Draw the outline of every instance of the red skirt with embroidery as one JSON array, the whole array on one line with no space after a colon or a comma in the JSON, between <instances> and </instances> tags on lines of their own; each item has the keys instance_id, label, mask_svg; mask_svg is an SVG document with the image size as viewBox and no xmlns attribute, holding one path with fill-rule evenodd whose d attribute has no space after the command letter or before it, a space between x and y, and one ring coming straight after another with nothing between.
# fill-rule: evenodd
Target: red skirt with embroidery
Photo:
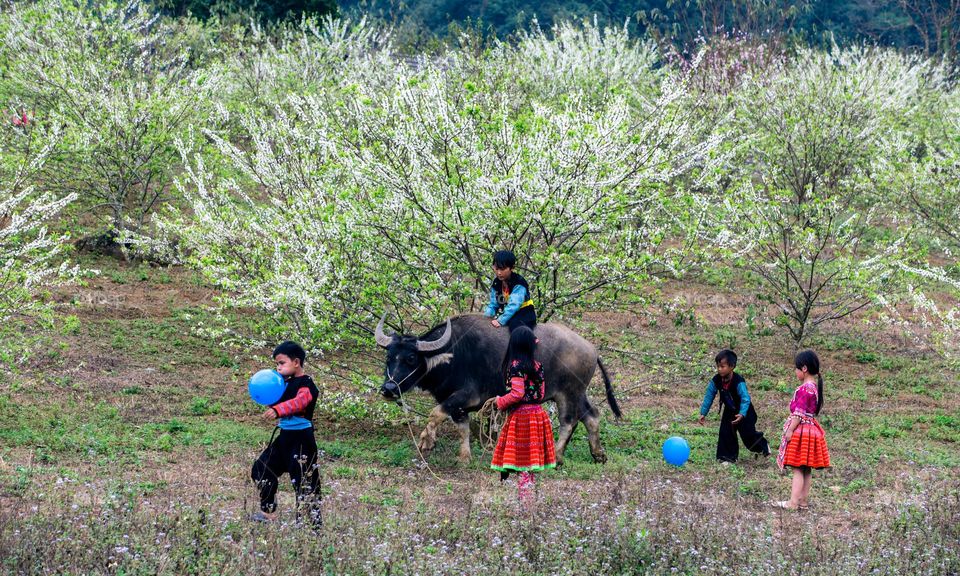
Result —
<instances>
[{"instance_id":1,"label":"red skirt with embroidery","mask_svg":"<svg viewBox=\"0 0 960 576\"><path fill-rule=\"evenodd\" d=\"M511 411L499 434L491 465L492 469L502 471L537 471L556 467L555 448L552 427L549 417L539 404L523 404Z\"/></svg>"},{"instance_id":2,"label":"red skirt with embroidery","mask_svg":"<svg viewBox=\"0 0 960 576\"><path fill-rule=\"evenodd\" d=\"M825 468L830 466L829 453L823 429L815 418L803 417L800 424L796 428L790 438L782 438L780 452L778 459L781 468L785 466L798 467L807 466L813 468ZM789 424L789 419L785 426Z\"/></svg>"}]
</instances>

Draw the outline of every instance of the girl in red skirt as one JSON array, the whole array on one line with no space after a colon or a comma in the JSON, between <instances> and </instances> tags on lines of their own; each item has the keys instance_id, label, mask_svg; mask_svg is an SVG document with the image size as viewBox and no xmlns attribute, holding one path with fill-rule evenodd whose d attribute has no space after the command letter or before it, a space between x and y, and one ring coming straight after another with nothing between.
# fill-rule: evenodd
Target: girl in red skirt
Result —
<instances>
[{"instance_id":1,"label":"girl in red skirt","mask_svg":"<svg viewBox=\"0 0 960 576\"><path fill-rule=\"evenodd\" d=\"M779 467L790 466L794 468L791 496L789 501L776 502L775 506L788 509L806 509L811 485L813 468L825 468L830 466L829 454L823 429L816 418L823 406L823 381L820 375L820 364L817 356L813 351L807 350L797 354L795 358L796 376L801 382L790 404L790 415L785 422L777 459Z\"/></svg>"},{"instance_id":2,"label":"girl in red skirt","mask_svg":"<svg viewBox=\"0 0 960 576\"><path fill-rule=\"evenodd\" d=\"M532 330L525 326L519 326L512 331L505 361L505 376L510 390L507 394L494 398L497 410L509 410L506 422L501 429L490 468L501 472L501 480L506 479L510 472L519 472L518 497L522 503L528 502L534 487L533 472L556 467L556 462L553 433L550 419L541 406L545 391L544 379L541 365L533 359L537 341Z\"/></svg>"}]
</instances>

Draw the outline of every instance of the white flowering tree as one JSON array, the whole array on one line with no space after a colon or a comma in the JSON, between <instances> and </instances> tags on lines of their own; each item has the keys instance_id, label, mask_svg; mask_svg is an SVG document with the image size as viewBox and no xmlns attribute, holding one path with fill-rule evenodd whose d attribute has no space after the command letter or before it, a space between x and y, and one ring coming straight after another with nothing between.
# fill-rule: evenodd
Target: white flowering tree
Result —
<instances>
[{"instance_id":1,"label":"white flowering tree","mask_svg":"<svg viewBox=\"0 0 960 576\"><path fill-rule=\"evenodd\" d=\"M268 116L253 114L242 116L239 127L251 136L249 147L242 147L209 131L214 152L193 150L183 143L181 149L186 167L182 189L191 206L191 215L169 216L161 221L160 230L179 235L190 255L190 260L204 272L210 281L229 291L225 301L229 306L252 307L268 314L286 327L290 326L311 344L326 349L336 345L341 335L340 324L346 326L353 317L348 303L359 301L364 284L357 273L376 254L365 254L361 245L349 242L351 231L349 194L343 187L342 169L335 160L333 143L314 126L304 129L296 112L306 101L291 97L291 111L280 107ZM227 162L234 170L228 177L210 168L205 158Z\"/></svg>"},{"instance_id":2,"label":"white flowering tree","mask_svg":"<svg viewBox=\"0 0 960 576\"><path fill-rule=\"evenodd\" d=\"M900 149L901 153L890 166L892 176L898 179L899 188L903 193L899 198L898 207L916 216L938 240L939 246L949 255L960 255L960 229L957 225L960 220L960 116L960 93L932 93L927 110L915 117L908 139Z\"/></svg>"},{"instance_id":3,"label":"white flowering tree","mask_svg":"<svg viewBox=\"0 0 960 576\"><path fill-rule=\"evenodd\" d=\"M372 225L381 251L409 264L394 277L409 279L397 287L422 296L431 293L460 298L432 309L463 309L474 304L467 296L484 293L491 277L490 254L498 248L511 248L519 255L519 270L533 283L538 309L545 319L575 302L589 302L591 297L632 289L658 267L666 269L680 259L664 248L663 240L682 232L664 204L685 193L667 185L703 162L713 143L692 140L691 118L676 103L685 90L682 82L664 81L662 97L641 112L633 111L621 97L593 107L573 93L562 103L532 100L499 86L484 85L480 78L460 82L458 74L436 69L402 78L393 92L357 96L341 117L349 137L344 147L368 210L379 213Z\"/></svg>"},{"instance_id":4,"label":"white flowering tree","mask_svg":"<svg viewBox=\"0 0 960 576\"><path fill-rule=\"evenodd\" d=\"M189 69L188 54L166 23L135 0L125 3L78 3L44 0L10 5L6 17L9 22L4 40L11 58L8 87L31 105L39 120L56 118L64 124L64 147L44 177L49 186L78 195L78 206L102 219L102 231L110 242L128 232L142 232L154 211L170 199L171 184L179 158L173 142L188 124L202 119L218 80L213 72Z\"/></svg>"},{"instance_id":5,"label":"white flowering tree","mask_svg":"<svg viewBox=\"0 0 960 576\"><path fill-rule=\"evenodd\" d=\"M898 138L897 123L919 104L920 90L932 68L923 60L886 51L857 48L824 52L804 50L778 68L765 69L738 94L737 120L730 125L742 135L737 166L742 172L736 210L726 221L732 233L741 232L742 266L756 277L762 298L780 309L779 323L786 326L797 346L820 324L847 316L877 301L878 296L895 293L900 287L901 263L912 259L905 227L892 226L885 198L892 188L885 165Z\"/></svg>"},{"instance_id":6,"label":"white flowering tree","mask_svg":"<svg viewBox=\"0 0 960 576\"><path fill-rule=\"evenodd\" d=\"M191 168L184 186L196 219L183 222L195 260L217 282L233 291L232 304L251 305L291 319L315 342L333 346L330 335L358 335L386 308L397 309L400 321L430 322L452 312L477 309L484 301L491 276L490 257L495 249L511 248L521 257L517 268L531 280L539 309L545 319L575 303L598 302L636 288L653 274L668 273L682 263L686 245L667 239L689 239L697 207L682 186L671 186L681 176L705 180L713 174L711 155L716 140L699 141L690 112L679 105L685 92L684 79L665 74L652 101L613 95L599 101L574 94L558 101L538 97L520 83L502 82L526 72L508 67L521 59L515 54L503 59L503 47L486 61L453 53L435 60L421 60L412 67L390 61L389 73L366 70L343 74L343 80L311 95L290 95L272 109L242 114L241 131L231 138L206 130L218 153L213 155L184 148ZM228 158L229 173L208 166L219 158Z\"/></svg>"},{"instance_id":7,"label":"white flowering tree","mask_svg":"<svg viewBox=\"0 0 960 576\"><path fill-rule=\"evenodd\" d=\"M898 222L917 228L915 243L918 252L926 256L925 260L900 262L900 268L907 276L907 288L901 294L889 295L882 299L888 319L914 337L932 344L943 353L960 353L960 270L957 258L960 253L960 235L957 224L960 217L960 94L946 89L945 84L938 75L931 79L921 110L904 122L903 138L891 155L886 167L893 185L889 204L897 213Z\"/></svg>"},{"instance_id":8,"label":"white flowering tree","mask_svg":"<svg viewBox=\"0 0 960 576\"><path fill-rule=\"evenodd\" d=\"M0 321L15 315L27 315L43 311L46 305L36 297L39 291L67 280L76 275L77 269L69 267L62 254L65 237L49 232L47 227L69 203L75 199L74 195L59 197L51 193L42 191L42 182L36 181L45 163L54 152L61 139L60 130L37 123L28 117L25 123L21 114L11 118L5 114L0 120Z\"/></svg>"},{"instance_id":9,"label":"white flowering tree","mask_svg":"<svg viewBox=\"0 0 960 576\"><path fill-rule=\"evenodd\" d=\"M332 88L358 82L368 85L377 84L380 77L389 85L395 64L388 30L368 24L365 19L354 21L327 16L320 19L305 18L297 24L285 23L268 35L258 24L253 24L236 49L230 51L224 64L228 72L230 89L227 98L221 98L230 113L239 114L248 112L271 113L273 106L283 102L289 94L301 95L323 93Z\"/></svg>"},{"instance_id":10,"label":"white flowering tree","mask_svg":"<svg viewBox=\"0 0 960 576\"><path fill-rule=\"evenodd\" d=\"M653 41L630 37L628 21L619 27L600 28L595 22L578 25L565 21L556 23L549 34L540 28L535 19L530 31L522 31L514 44L498 42L489 63L502 58L513 61L507 70L514 72L512 80L523 90L547 101L560 101L574 93L590 102L602 102L619 97L632 102L649 99L655 100L658 94L661 73L658 69L660 54Z\"/></svg>"},{"instance_id":11,"label":"white flowering tree","mask_svg":"<svg viewBox=\"0 0 960 576\"><path fill-rule=\"evenodd\" d=\"M212 282L228 290L227 305L255 307L277 321L279 331L291 326L308 341L324 349L336 346L342 336L363 328L351 323L358 312L359 291L372 289L360 275L376 253L368 253L351 220L350 183L342 177L343 170L334 153L333 131L326 123L323 109L335 105L341 94L354 92L357 85L393 85L396 63L391 57L388 34L361 21L305 19L297 25L285 25L269 37L255 26L226 62L228 80L216 106L217 127L203 126L206 143L190 137L179 142L186 171L179 185L191 204L187 212L171 211L160 221L159 242L147 243L151 251L163 250L175 238L178 250L168 255L169 260L184 259L183 247Z\"/></svg>"}]
</instances>

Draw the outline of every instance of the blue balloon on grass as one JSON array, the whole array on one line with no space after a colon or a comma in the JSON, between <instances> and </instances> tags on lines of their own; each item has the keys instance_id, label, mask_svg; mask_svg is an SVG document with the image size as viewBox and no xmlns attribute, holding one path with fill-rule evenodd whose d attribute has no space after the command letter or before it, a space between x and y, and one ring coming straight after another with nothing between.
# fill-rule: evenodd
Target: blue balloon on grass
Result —
<instances>
[{"instance_id":1,"label":"blue balloon on grass","mask_svg":"<svg viewBox=\"0 0 960 576\"><path fill-rule=\"evenodd\" d=\"M664 459L668 463L678 467L683 465L688 460L690 453L690 449L686 440L681 437L674 436L667 439L663 444L662 450Z\"/></svg>"},{"instance_id":2,"label":"blue balloon on grass","mask_svg":"<svg viewBox=\"0 0 960 576\"><path fill-rule=\"evenodd\" d=\"M271 405L277 402L284 392L286 385L283 378L277 371L268 369L263 369L254 374L250 379L248 384L248 388L251 398L256 402L262 405Z\"/></svg>"}]
</instances>

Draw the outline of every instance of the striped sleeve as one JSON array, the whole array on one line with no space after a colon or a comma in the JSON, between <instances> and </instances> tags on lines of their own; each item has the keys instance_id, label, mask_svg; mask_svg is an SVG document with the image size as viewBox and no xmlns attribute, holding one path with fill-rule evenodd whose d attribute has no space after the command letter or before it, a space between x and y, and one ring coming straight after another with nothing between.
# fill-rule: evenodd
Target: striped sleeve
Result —
<instances>
[{"instance_id":1,"label":"striped sleeve","mask_svg":"<svg viewBox=\"0 0 960 576\"><path fill-rule=\"evenodd\" d=\"M313 400L313 395L308 387L304 386L298 390L297 394L293 399L274 405L273 408L279 417L283 417L299 413L306 408L309 403Z\"/></svg>"}]
</instances>

